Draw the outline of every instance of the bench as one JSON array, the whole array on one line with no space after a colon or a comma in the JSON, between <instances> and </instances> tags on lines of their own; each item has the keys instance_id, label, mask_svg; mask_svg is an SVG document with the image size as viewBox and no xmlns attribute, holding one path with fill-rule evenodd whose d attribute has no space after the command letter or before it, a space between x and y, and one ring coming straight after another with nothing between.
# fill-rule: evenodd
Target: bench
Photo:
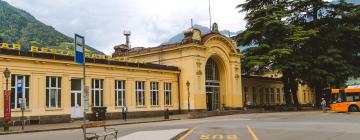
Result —
<instances>
[{"instance_id":1,"label":"bench","mask_svg":"<svg viewBox=\"0 0 360 140\"><path fill-rule=\"evenodd\" d=\"M92 122L88 122L84 124L81 126L83 131L84 139L87 140L92 140L94 139L99 140L100 137L104 137L104 140L105 140L108 135L111 135L115 137L116 140L117 138L118 130L117 130L113 128L107 128L105 124L105 121L94 121ZM99 132L91 132L86 129L89 128L94 128L97 127L103 127L104 129L103 131Z\"/></svg>"}]
</instances>

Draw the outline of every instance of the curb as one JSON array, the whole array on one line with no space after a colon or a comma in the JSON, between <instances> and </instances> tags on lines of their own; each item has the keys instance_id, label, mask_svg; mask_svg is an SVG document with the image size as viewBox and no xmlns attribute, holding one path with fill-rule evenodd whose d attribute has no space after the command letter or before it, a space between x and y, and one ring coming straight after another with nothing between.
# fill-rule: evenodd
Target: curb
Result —
<instances>
[{"instance_id":1,"label":"curb","mask_svg":"<svg viewBox=\"0 0 360 140\"><path fill-rule=\"evenodd\" d=\"M28 130L20 131L22 130L18 131L20 130L5 132L0 132L0 135L9 135L14 134L27 133L40 132L55 131L64 130L81 129L81 127L79 126L75 127L70 127L58 128L50 129L34 130ZM182 120L178 118L174 118L176 119L161 120L147 121L133 122L119 123L104 125L107 126L123 125L138 124L145 123L162 122L169 121Z\"/></svg>"}]
</instances>

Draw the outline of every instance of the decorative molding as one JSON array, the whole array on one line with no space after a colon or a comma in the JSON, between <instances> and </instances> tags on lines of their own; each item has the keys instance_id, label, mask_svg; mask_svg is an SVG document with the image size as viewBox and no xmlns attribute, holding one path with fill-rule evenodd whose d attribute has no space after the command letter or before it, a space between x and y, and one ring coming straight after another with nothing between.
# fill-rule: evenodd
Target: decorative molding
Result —
<instances>
[{"instance_id":1,"label":"decorative molding","mask_svg":"<svg viewBox=\"0 0 360 140\"><path fill-rule=\"evenodd\" d=\"M239 74L235 74L235 79L239 79L240 77L240 75Z\"/></svg>"},{"instance_id":2,"label":"decorative molding","mask_svg":"<svg viewBox=\"0 0 360 140\"><path fill-rule=\"evenodd\" d=\"M200 70L199 70L195 73L199 76L202 75L202 71Z\"/></svg>"}]
</instances>

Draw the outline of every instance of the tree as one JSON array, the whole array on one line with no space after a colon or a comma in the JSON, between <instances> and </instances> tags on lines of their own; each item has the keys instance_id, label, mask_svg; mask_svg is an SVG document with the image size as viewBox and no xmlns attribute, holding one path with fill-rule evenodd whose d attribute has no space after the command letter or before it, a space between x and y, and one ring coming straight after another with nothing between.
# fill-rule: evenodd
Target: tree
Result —
<instances>
[{"instance_id":1,"label":"tree","mask_svg":"<svg viewBox=\"0 0 360 140\"><path fill-rule=\"evenodd\" d=\"M316 89L318 103L323 89L327 85L337 86L346 81L349 76L359 76L360 71L359 54L360 29L359 25L360 21L360 10L358 5L349 4L343 1L338 3L330 3L319 0L304 0L300 1L290 0L270 0L266 1L258 0L248 0L243 4L238 5L242 12L246 12L245 20L247 20L246 30L237 36L237 40L240 45L256 45L257 47L251 48L244 51L245 58L242 61L242 69L248 73L260 73L266 71L280 71L283 75L282 79L284 83L285 96L287 104L291 104L290 94L293 95L294 104L297 104L297 87L298 83L305 83Z\"/></svg>"},{"instance_id":2,"label":"tree","mask_svg":"<svg viewBox=\"0 0 360 140\"><path fill-rule=\"evenodd\" d=\"M288 7L290 3L285 0L272 1L248 0L247 2L237 7L242 9L241 12L247 12L245 19L247 21L246 30L238 35L237 39L240 45L247 45L254 44L258 46L244 51L243 67L241 68L248 73L269 71L278 71L282 73L283 79L286 103L288 104L292 104L291 100L293 100L295 105L298 105L297 93L297 86L299 81L295 78L296 70L299 66L298 60L302 60L295 55L302 45L317 32L313 30L306 30L299 26L289 23L287 18L291 15ZM290 98L292 93L293 99Z\"/></svg>"},{"instance_id":3,"label":"tree","mask_svg":"<svg viewBox=\"0 0 360 140\"><path fill-rule=\"evenodd\" d=\"M308 29L315 29L319 31L316 36L307 42L303 47L302 52L302 56L306 56L307 60L310 65L307 69L303 69L299 74L300 78L311 86L315 88L317 94L316 97L319 104L322 91L326 86L339 88L339 85L343 84L350 76L359 76L359 55L358 57L359 49L360 34L359 30L360 16L359 12L360 10L358 5L349 4L343 1L339 3L325 3L314 0L307 3L302 4L303 7L309 7L317 10L310 10L311 12L305 12L307 8L298 8L296 13L306 13L305 15L299 16L292 21L294 23L302 26Z\"/></svg>"}]
</instances>

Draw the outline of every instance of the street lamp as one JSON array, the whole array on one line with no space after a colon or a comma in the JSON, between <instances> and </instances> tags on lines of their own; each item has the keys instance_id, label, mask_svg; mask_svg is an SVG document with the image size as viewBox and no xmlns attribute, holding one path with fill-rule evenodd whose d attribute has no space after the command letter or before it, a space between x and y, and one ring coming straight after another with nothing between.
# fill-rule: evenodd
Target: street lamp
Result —
<instances>
[{"instance_id":1,"label":"street lamp","mask_svg":"<svg viewBox=\"0 0 360 140\"><path fill-rule=\"evenodd\" d=\"M189 89L190 83L191 82L187 81L186 84L188 92L188 112L190 112L190 90Z\"/></svg>"},{"instance_id":2,"label":"street lamp","mask_svg":"<svg viewBox=\"0 0 360 140\"><path fill-rule=\"evenodd\" d=\"M11 72L10 71L8 68L4 68L6 69L3 71L4 76L6 79L6 90L4 94L9 94L8 91L8 80L10 76ZM8 115L4 113L4 121L3 120L4 124L4 131L9 131L9 127L8 123L5 119L7 118L5 116ZM9 105L9 102L5 102L6 98L5 100L6 97L8 101L9 97L9 95L5 95L4 98L4 106L4 110L6 110L5 107L9 107ZM8 105L5 105L6 104L8 104Z\"/></svg>"}]
</instances>

